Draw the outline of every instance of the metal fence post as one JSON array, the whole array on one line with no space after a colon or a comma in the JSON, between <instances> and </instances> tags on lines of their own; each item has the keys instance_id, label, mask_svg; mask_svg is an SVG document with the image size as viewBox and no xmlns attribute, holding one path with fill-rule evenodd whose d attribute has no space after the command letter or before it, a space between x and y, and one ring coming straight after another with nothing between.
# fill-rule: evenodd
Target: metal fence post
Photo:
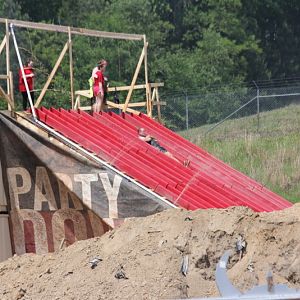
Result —
<instances>
[{"instance_id":1,"label":"metal fence post","mask_svg":"<svg viewBox=\"0 0 300 300\"><path fill-rule=\"evenodd\" d=\"M253 81L256 87L257 91L256 99L257 101L257 131L259 131L260 125L260 93L259 86L255 83L257 82Z\"/></svg>"},{"instance_id":2,"label":"metal fence post","mask_svg":"<svg viewBox=\"0 0 300 300\"><path fill-rule=\"evenodd\" d=\"M186 128L188 131L189 127L189 114L188 99L188 95L186 90L185 92L185 102L186 106L185 104L186 108Z\"/></svg>"}]
</instances>

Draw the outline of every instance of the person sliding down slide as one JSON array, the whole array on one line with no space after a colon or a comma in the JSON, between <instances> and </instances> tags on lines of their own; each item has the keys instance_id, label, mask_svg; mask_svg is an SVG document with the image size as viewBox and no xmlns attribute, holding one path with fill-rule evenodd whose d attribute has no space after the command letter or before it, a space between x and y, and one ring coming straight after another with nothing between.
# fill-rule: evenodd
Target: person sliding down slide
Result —
<instances>
[{"instance_id":1,"label":"person sliding down slide","mask_svg":"<svg viewBox=\"0 0 300 300\"><path fill-rule=\"evenodd\" d=\"M180 161L169 152L163 147L159 144L157 140L149 135L146 134L144 128L138 128L138 135L139 139L149 144L157 149L172 159L178 162L178 163L182 163ZM184 166L187 167L189 166L190 162L189 160L184 160L183 163Z\"/></svg>"}]
</instances>

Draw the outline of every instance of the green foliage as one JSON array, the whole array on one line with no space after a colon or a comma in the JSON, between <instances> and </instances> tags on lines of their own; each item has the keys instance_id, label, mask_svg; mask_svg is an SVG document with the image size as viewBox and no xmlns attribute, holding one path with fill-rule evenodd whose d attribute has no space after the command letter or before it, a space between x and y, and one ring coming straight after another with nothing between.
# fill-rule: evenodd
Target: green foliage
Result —
<instances>
[{"instance_id":1,"label":"green foliage","mask_svg":"<svg viewBox=\"0 0 300 300\"><path fill-rule=\"evenodd\" d=\"M39 0L0 0L0 16L4 17L60 24L109 31L146 34L149 41L149 61L150 81L163 81L167 86L163 89L166 94L176 90L184 91L198 88L207 89L216 84L239 83L244 81L269 77L290 76L300 72L300 57L297 50L300 42L300 26L298 20L300 8L300 3L290 0L284 1L206 0L101 0L97 1L87 0L55 0L51 1ZM75 89L85 89L93 67L99 59L105 58L109 61L108 74L112 85L130 83L142 46L142 42L133 42L82 37L74 37L73 51L74 55ZM33 56L37 69L37 89L41 88L52 68L67 38L65 34L57 34L17 28L17 36L23 59ZM46 105L58 104L68 107L70 102L67 55L46 96ZM212 122L231 106L221 98L215 98L209 101L201 98L192 100L191 104L205 122ZM16 84L18 65L14 55L12 61ZM4 60L0 60L0 68L2 72ZM169 111L170 115L174 106L170 105ZM139 81L143 81L143 71ZM140 93L135 93L135 97L140 97ZM2 25L0 33L4 34ZM15 51L11 48L12 56Z\"/></svg>"}]
</instances>

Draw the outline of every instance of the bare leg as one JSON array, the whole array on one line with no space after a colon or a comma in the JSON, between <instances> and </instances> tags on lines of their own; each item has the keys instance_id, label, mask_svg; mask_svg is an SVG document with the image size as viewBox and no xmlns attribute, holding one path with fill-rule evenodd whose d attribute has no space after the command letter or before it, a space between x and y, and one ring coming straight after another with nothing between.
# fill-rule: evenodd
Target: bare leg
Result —
<instances>
[{"instance_id":1,"label":"bare leg","mask_svg":"<svg viewBox=\"0 0 300 300\"><path fill-rule=\"evenodd\" d=\"M96 101L95 99L95 102L92 106L92 110L95 114L97 108Z\"/></svg>"},{"instance_id":2,"label":"bare leg","mask_svg":"<svg viewBox=\"0 0 300 300\"><path fill-rule=\"evenodd\" d=\"M97 113L101 111L102 103L103 98L102 98L100 94L99 93L96 97L95 109L95 113L96 111Z\"/></svg>"},{"instance_id":3,"label":"bare leg","mask_svg":"<svg viewBox=\"0 0 300 300\"><path fill-rule=\"evenodd\" d=\"M176 161L181 164L182 163L169 152L165 152L165 156L166 155ZM189 160L185 160L183 163L184 166L187 167L189 166L190 162Z\"/></svg>"},{"instance_id":4,"label":"bare leg","mask_svg":"<svg viewBox=\"0 0 300 300\"><path fill-rule=\"evenodd\" d=\"M170 152L165 152L164 154L176 161L180 163L181 163L178 159L173 156Z\"/></svg>"},{"instance_id":5,"label":"bare leg","mask_svg":"<svg viewBox=\"0 0 300 300\"><path fill-rule=\"evenodd\" d=\"M103 99L104 101L104 95L99 94L100 101L99 104L99 112L102 112L104 108Z\"/></svg>"}]
</instances>

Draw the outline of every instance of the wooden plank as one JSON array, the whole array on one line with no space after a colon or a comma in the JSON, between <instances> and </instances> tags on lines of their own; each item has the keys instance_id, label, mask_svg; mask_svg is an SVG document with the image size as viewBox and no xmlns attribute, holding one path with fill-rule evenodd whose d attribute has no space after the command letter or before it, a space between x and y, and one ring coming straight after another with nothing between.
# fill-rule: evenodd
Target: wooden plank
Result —
<instances>
[{"instance_id":1,"label":"wooden plank","mask_svg":"<svg viewBox=\"0 0 300 300\"><path fill-rule=\"evenodd\" d=\"M0 85L0 95L2 95L2 96L11 107L13 107L13 103L12 103L10 98L9 97L2 88Z\"/></svg>"},{"instance_id":2,"label":"wooden plank","mask_svg":"<svg viewBox=\"0 0 300 300\"><path fill-rule=\"evenodd\" d=\"M10 87L12 87L10 93L11 91L10 96L13 106L14 109L15 107L14 92L13 85L14 87L13 77L13 73L14 72L10 71L9 78L10 83Z\"/></svg>"},{"instance_id":3,"label":"wooden plank","mask_svg":"<svg viewBox=\"0 0 300 300\"><path fill-rule=\"evenodd\" d=\"M151 97L151 87L149 86L148 75L148 61L147 56L148 48L148 44L146 40L146 35L144 35L144 47L145 51L144 62L145 82L146 88L146 94L147 108L147 112L148 116L152 117L152 106L150 101Z\"/></svg>"},{"instance_id":4,"label":"wooden plank","mask_svg":"<svg viewBox=\"0 0 300 300\"><path fill-rule=\"evenodd\" d=\"M84 106L80 107L77 107L81 110L85 110L83 111L87 110L91 110L91 106Z\"/></svg>"},{"instance_id":5,"label":"wooden plank","mask_svg":"<svg viewBox=\"0 0 300 300\"><path fill-rule=\"evenodd\" d=\"M159 95L158 88L154 89L156 90L156 96L157 106L158 120L161 124L162 121L161 114L161 104Z\"/></svg>"},{"instance_id":6,"label":"wooden plank","mask_svg":"<svg viewBox=\"0 0 300 300\"><path fill-rule=\"evenodd\" d=\"M75 105L74 104L74 109L81 108L80 103L80 96L85 96L84 93L82 93L78 94L79 91L77 91ZM130 103L129 102L128 107L145 107L147 104L147 102L145 101L141 102L136 102ZM118 105L118 108L123 109L125 104L115 104ZM160 105L166 105L166 102L160 102ZM157 102L153 101L152 105L157 105ZM87 98L89 98L88 96ZM111 103L113 103L112 101Z\"/></svg>"},{"instance_id":7,"label":"wooden plank","mask_svg":"<svg viewBox=\"0 0 300 300\"><path fill-rule=\"evenodd\" d=\"M6 35L5 35L0 45L0 56L6 44Z\"/></svg>"},{"instance_id":8,"label":"wooden plank","mask_svg":"<svg viewBox=\"0 0 300 300\"><path fill-rule=\"evenodd\" d=\"M138 62L133 78L125 101L125 105L123 109L123 112L125 112L128 106L129 101L130 101L133 90L139 73L141 66L145 56L145 48L144 46Z\"/></svg>"},{"instance_id":9,"label":"wooden plank","mask_svg":"<svg viewBox=\"0 0 300 300\"><path fill-rule=\"evenodd\" d=\"M110 87L108 88L108 92L121 91L126 91L130 90L131 86L123 86L119 87ZM81 95L81 96L89 98L89 90L77 90L79 91L75 91L75 95ZM164 85L164 83L150 83L148 84L152 87L150 88L159 87L163 87ZM139 89L145 89L146 87L146 85L144 84L134 85L134 90Z\"/></svg>"},{"instance_id":10,"label":"wooden plank","mask_svg":"<svg viewBox=\"0 0 300 300\"><path fill-rule=\"evenodd\" d=\"M130 86L122 86L120 87L109 87L108 90L110 92L114 92L116 88L117 91L127 91L132 87ZM163 87L164 85L164 83L150 83L148 84L152 87L150 88L157 87ZM134 85L134 90L137 89L144 89L146 88L146 84L140 84L138 85Z\"/></svg>"},{"instance_id":11,"label":"wooden plank","mask_svg":"<svg viewBox=\"0 0 300 300\"><path fill-rule=\"evenodd\" d=\"M6 19L5 23L6 29L6 66L7 84L7 94L10 99L11 89L14 88L10 86L10 81L9 77L10 73L10 49L9 36L10 36L8 20ZM13 109L12 105L12 101L8 106L8 110L10 111Z\"/></svg>"},{"instance_id":12,"label":"wooden plank","mask_svg":"<svg viewBox=\"0 0 300 300\"><path fill-rule=\"evenodd\" d=\"M76 100L74 105L74 109L78 109L80 106L80 95L77 95Z\"/></svg>"},{"instance_id":13,"label":"wooden plank","mask_svg":"<svg viewBox=\"0 0 300 300\"><path fill-rule=\"evenodd\" d=\"M153 103L156 95L155 91L157 89L155 88L154 88L152 92L151 100Z\"/></svg>"},{"instance_id":14,"label":"wooden plank","mask_svg":"<svg viewBox=\"0 0 300 300\"><path fill-rule=\"evenodd\" d=\"M70 27L71 33L72 34L88 36L107 38L111 39L132 40L139 41L143 40L143 35L122 33L109 32L87 29ZM12 23L15 27L19 27L31 29L35 29L55 32L59 32L68 34L68 26L64 26L51 24L40 23L24 21L12 19L8 19L8 23ZM0 23L5 23L5 19L0 17Z\"/></svg>"},{"instance_id":15,"label":"wooden plank","mask_svg":"<svg viewBox=\"0 0 300 300\"><path fill-rule=\"evenodd\" d=\"M74 107L74 86L73 69L73 61L72 44L72 40L70 27L68 27L69 46L69 56L70 74L70 84L71 100L71 104L72 110Z\"/></svg>"},{"instance_id":16,"label":"wooden plank","mask_svg":"<svg viewBox=\"0 0 300 300\"><path fill-rule=\"evenodd\" d=\"M113 102L109 101L107 101L107 105L112 108L120 108L120 104L117 104ZM126 111L134 114L139 115L140 113L140 112L127 107Z\"/></svg>"},{"instance_id":17,"label":"wooden plank","mask_svg":"<svg viewBox=\"0 0 300 300\"><path fill-rule=\"evenodd\" d=\"M114 108L121 109L120 105L121 107L122 105L114 103L115 102L107 101L107 107L110 108ZM133 113L139 115L140 113L139 111L128 108L127 107L127 112ZM81 110L91 110L91 106L83 106L78 108Z\"/></svg>"},{"instance_id":18,"label":"wooden plank","mask_svg":"<svg viewBox=\"0 0 300 300\"><path fill-rule=\"evenodd\" d=\"M107 100L108 107L109 109L114 108L121 109L117 106L119 105L112 102L108 101ZM127 112L134 113L134 114L139 115L140 113L141 112L128 108L127 107ZM91 106L85 106L78 108L81 110L88 111L86 110L91 110Z\"/></svg>"},{"instance_id":19,"label":"wooden plank","mask_svg":"<svg viewBox=\"0 0 300 300\"><path fill-rule=\"evenodd\" d=\"M143 107L147 106L147 102L145 101L143 102L130 103L129 102L128 107ZM120 108L122 108L123 109L125 104L118 104ZM166 105L166 102L162 102L162 104L160 101L160 105ZM152 105L157 105L157 102L152 102Z\"/></svg>"},{"instance_id":20,"label":"wooden plank","mask_svg":"<svg viewBox=\"0 0 300 300\"><path fill-rule=\"evenodd\" d=\"M40 104L55 74L58 68L61 63L64 56L68 49L69 45L69 40L65 45L54 67L45 84L39 96L35 105L35 108L37 108Z\"/></svg>"},{"instance_id":21,"label":"wooden plank","mask_svg":"<svg viewBox=\"0 0 300 300\"><path fill-rule=\"evenodd\" d=\"M7 80L8 76L6 75L0 75L0 80Z\"/></svg>"},{"instance_id":22,"label":"wooden plank","mask_svg":"<svg viewBox=\"0 0 300 300\"><path fill-rule=\"evenodd\" d=\"M129 102L128 107L142 107L146 106L147 102L145 100L144 102L140 102L130 103ZM121 108L123 109L125 105L126 104L119 104L120 108Z\"/></svg>"},{"instance_id":23,"label":"wooden plank","mask_svg":"<svg viewBox=\"0 0 300 300\"><path fill-rule=\"evenodd\" d=\"M80 91L75 91L75 96L82 96L86 98L90 98L90 92L89 94L90 90L78 90Z\"/></svg>"}]
</instances>

